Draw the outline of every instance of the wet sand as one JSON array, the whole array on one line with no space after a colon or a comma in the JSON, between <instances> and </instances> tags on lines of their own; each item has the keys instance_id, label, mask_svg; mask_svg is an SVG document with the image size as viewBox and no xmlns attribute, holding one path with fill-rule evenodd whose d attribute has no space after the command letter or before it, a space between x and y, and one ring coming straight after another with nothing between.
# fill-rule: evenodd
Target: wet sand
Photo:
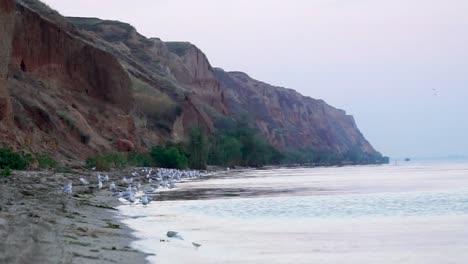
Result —
<instances>
[{"instance_id":1,"label":"wet sand","mask_svg":"<svg viewBox=\"0 0 468 264\"><path fill-rule=\"evenodd\" d=\"M130 247L130 243L134 240L133 231L119 221L119 213L115 208L120 202L111 196L111 192L105 190L95 191L91 188L80 184L78 178L83 177L88 178L93 186L97 174L82 171L71 174L58 174L51 172L15 172L11 177L0 177L0 263L23 263L27 264L56 263L146 263L147 254ZM61 187L71 179L74 184L74 194L69 198L63 194Z\"/></svg>"}]
</instances>

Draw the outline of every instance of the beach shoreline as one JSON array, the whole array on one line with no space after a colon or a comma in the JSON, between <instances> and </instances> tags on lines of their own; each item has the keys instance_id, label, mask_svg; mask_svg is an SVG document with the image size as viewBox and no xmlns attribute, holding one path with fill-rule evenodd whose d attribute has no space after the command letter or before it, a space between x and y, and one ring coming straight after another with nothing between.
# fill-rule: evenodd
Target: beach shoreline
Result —
<instances>
[{"instance_id":1,"label":"beach shoreline","mask_svg":"<svg viewBox=\"0 0 468 264\"><path fill-rule=\"evenodd\" d=\"M146 259L149 255L131 247L131 243L136 240L131 229L124 224L116 207L121 203L107 190L93 190L93 181L96 176L96 172L82 171L77 171L68 174L49 172L15 171L12 176L0 178L0 244L0 263L147 263ZM62 191L62 186L71 180L74 185L72 196L67 196ZM87 178L92 182L89 186L80 185L79 180L80 176Z\"/></svg>"},{"instance_id":2,"label":"beach shoreline","mask_svg":"<svg viewBox=\"0 0 468 264\"><path fill-rule=\"evenodd\" d=\"M381 166L366 166L307 169L286 169L241 171L237 174L214 175L197 180L181 182L175 190L161 192L157 196L158 200L146 207L121 205L119 209L126 217L124 222L136 231L137 240L131 244L142 251L157 253L157 256L147 257L151 263L275 263L279 264L292 263L429 263L462 263L467 259L466 248L466 225L468 218L466 203L467 164L447 165ZM167 231L175 231L183 239L167 237Z\"/></svg>"}]
</instances>

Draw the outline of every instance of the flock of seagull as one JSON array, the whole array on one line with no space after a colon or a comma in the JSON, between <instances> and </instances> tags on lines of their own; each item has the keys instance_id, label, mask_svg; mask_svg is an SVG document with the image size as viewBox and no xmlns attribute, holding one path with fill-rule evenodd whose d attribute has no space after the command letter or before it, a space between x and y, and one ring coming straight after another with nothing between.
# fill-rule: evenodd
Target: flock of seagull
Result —
<instances>
[{"instance_id":1,"label":"flock of seagull","mask_svg":"<svg viewBox=\"0 0 468 264\"><path fill-rule=\"evenodd\" d=\"M123 177L120 182L110 182L109 176L100 174L97 175L97 184L94 189L101 190L108 183L106 187L113 192L113 197L122 198L133 204L137 202L145 206L149 204L153 199L147 195L154 194L159 189L172 189L176 187L176 183L184 179L188 179L199 178L203 176L205 172L193 170L182 170L161 168L157 169L151 168L143 168L139 169L135 169L128 177ZM63 188L63 193L70 195L73 193L73 186L72 182L68 182ZM78 179L83 186L90 186L90 181L85 178Z\"/></svg>"},{"instance_id":2,"label":"flock of seagull","mask_svg":"<svg viewBox=\"0 0 468 264\"><path fill-rule=\"evenodd\" d=\"M131 174L126 177L121 178L119 182L110 181L109 175L97 174L97 184L93 187L88 179L84 178L80 178L79 180L82 186L91 188L98 191L104 188L108 189L113 192L112 196L120 199L124 199L133 204L141 204L146 207L153 199L148 195L156 193L158 189L172 189L176 187L176 183L184 179L194 179L207 175L206 172L193 170L183 170L159 168L140 168L134 170ZM66 195L73 195L73 182L68 182L62 189ZM184 240L178 232L172 231L168 231L166 235L169 238L175 238ZM197 249L202 245L192 241L192 245ZM167 241L161 238L161 242L165 242Z\"/></svg>"}]
</instances>

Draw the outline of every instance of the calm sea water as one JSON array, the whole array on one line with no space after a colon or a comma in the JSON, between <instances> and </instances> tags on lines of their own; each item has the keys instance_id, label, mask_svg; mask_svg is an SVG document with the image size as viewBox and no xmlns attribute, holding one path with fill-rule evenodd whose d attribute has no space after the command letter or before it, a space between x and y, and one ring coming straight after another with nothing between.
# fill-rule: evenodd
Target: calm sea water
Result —
<instances>
[{"instance_id":1,"label":"calm sea water","mask_svg":"<svg viewBox=\"0 0 468 264\"><path fill-rule=\"evenodd\" d=\"M161 193L156 202L147 207L122 205L120 208L126 223L136 230L139 239L134 246L144 251L158 254L149 260L154 263L406 263L468 263L468 164L436 164L414 165L401 165L328 168L256 170L228 173L200 181L193 181L180 184L178 189L170 193ZM172 239L168 242L161 242L168 230L178 231L184 239ZM196 250L192 242L203 245Z\"/></svg>"}]
</instances>

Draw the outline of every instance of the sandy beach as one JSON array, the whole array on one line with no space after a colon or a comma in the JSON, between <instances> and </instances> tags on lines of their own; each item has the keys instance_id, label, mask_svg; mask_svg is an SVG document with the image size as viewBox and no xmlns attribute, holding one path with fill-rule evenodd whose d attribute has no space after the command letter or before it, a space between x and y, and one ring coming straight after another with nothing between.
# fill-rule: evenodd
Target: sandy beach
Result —
<instances>
[{"instance_id":1,"label":"sandy beach","mask_svg":"<svg viewBox=\"0 0 468 264\"><path fill-rule=\"evenodd\" d=\"M87 177L91 182L90 186L95 185L96 173L78 171L71 174L65 174L49 172L14 172L13 176L0 178L0 263L136 263L145 263L148 255L130 247L133 231L119 221L118 212L115 208L120 202L111 196L111 192L107 190L94 191L92 187L80 185L78 178ZM68 197L62 193L62 186L70 180L74 183L73 195Z\"/></svg>"}]
</instances>

